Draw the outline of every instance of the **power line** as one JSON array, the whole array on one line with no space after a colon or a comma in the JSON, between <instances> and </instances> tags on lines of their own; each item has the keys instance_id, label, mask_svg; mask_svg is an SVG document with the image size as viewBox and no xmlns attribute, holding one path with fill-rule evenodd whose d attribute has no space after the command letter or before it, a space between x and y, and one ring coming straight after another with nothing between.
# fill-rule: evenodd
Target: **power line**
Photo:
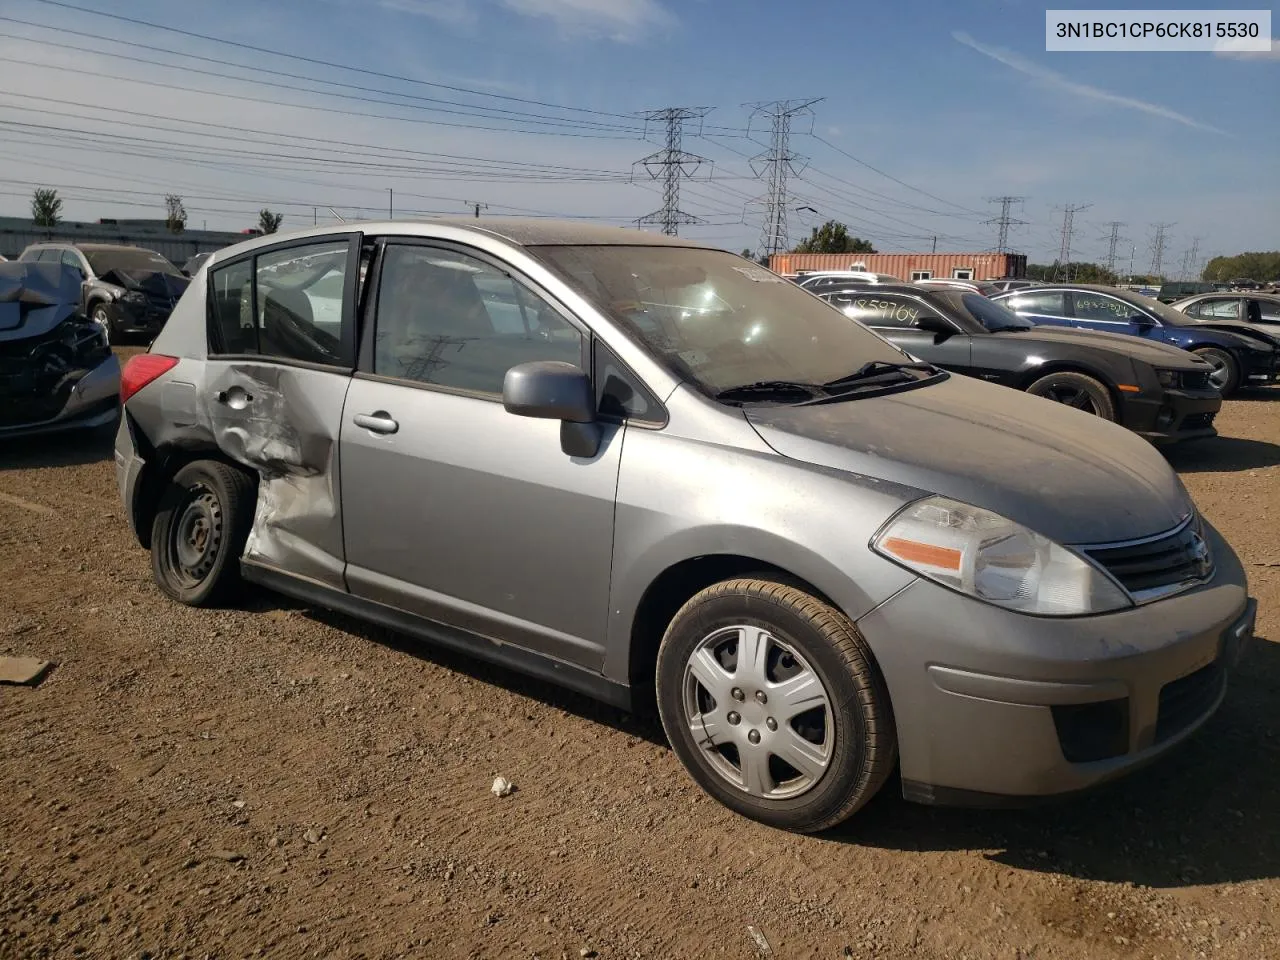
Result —
<instances>
[{"instance_id":1,"label":"power line","mask_svg":"<svg viewBox=\"0 0 1280 960\"><path fill-rule=\"evenodd\" d=\"M761 236L761 256L767 257L789 246L787 215L789 203L787 194L788 180L791 175L798 175L798 163L803 168L803 159L790 151L791 122L823 98L806 100L785 100L754 104L752 118L761 115L769 116L771 136L769 149L751 160L752 171L767 183L767 193L764 199L766 209Z\"/></svg>"},{"instance_id":2,"label":"power line","mask_svg":"<svg viewBox=\"0 0 1280 960\"><path fill-rule=\"evenodd\" d=\"M638 218L637 225L660 224L664 235L676 236L680 225L702 223L702 219L680 209L680 183L682 178L689 179L708 160L681 149L685 122L692 120L701 120L712 109L705 107L672 107L643 114L645 121L661 123L665 130L666 147L638 161L654 180L661 179L663 186L663 203L659 210Z\"/></svg>"},{"instance_id":3,"label":"power line","mask_svg":"<svg viewBox=\"0 0 1280 960\"><path fill-rule=\"evenodd\" d=\"M981 215L981 212L960 205L928 192L875 167L822 137L814 135L814 139L847 158L881 176L922 195L972 215Z\"/></svg>"},{"instance_id":4,"label":"power line","mask_svg":"<svg viewBox=\"0 0 1280 960\"><path fill-rule=\"evenodd\" d=\"M1001 204L1001 214L997 217L983 222L988 225L998 225L998 235L996 252L1003 254L1008 252L1008 240L1011 227L1016 226L1026 225L1026 221L1013 218L1010 213L1014 203L1022 203L1026 198L1010 196L1004 196L988 200L988 202Z\"/></svg>"}]
</instances>

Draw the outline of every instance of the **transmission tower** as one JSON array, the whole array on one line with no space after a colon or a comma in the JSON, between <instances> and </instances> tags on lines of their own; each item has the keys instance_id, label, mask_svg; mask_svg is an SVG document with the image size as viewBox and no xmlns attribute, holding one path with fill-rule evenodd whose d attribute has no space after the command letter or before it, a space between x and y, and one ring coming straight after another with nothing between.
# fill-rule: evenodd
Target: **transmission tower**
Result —
<instances>
[{"instance_id":1,"label":"transmission tower","mask_svg":"<svg viewBox=\"0 0 1280 960\"><path fill-rule=\"evenodd\" d=\"M1168 240L1167 230L1176 224L1171 222L1153 224L1154 234L1150 247L1152 255L1150 272L1152 276L1158 279L1161 278L1166 245Z\"/></svg>"},{"instance_id":2,"label":"transmission tower","mask_svg":"<svg viewBox=\"0 0 1280 960\"><path fill-rule=\"evenodd\" d=\"M988 202L1001 204L1001 214L997 217L983 222L987 225L998 225L998 237L996 249L997 253L1005 253L1009 252L1008 240L1011 227L1025 225L1026 221L1016 219L1011 216L1011 210L1014 204L1023 202L1025 198L1021 197L1003 196L995 198L990 198Z\"/></svg>"},{"instance_id":3,"label":"transmission tower","mask_svg":"<svg viewBox=\"0 0 1280 960\"><path fill-rule=\"evenodd\" d=\"M1064 281L1070 281L1071 247L1074 231L1074 214L1088 208L1092 204L1072 205L1068 204L1063 208L1064 212L1063 225L1061 230L1060 251L1057 264L1055 264L1054 277L1056 281L1058 273L1058 265L1062 266Z\"/></svg>"},{"instance_id":4,"label":"transmission tower","mask_svg":"<svg viewBox=\"0 0 1280 960\"><path fill-rule=\"evenodd\" d=\"M765 213L761 236L761 256L766 258L789 247L787 215L790 204L788 197L788 181L790 176L799 174L806 160L790 151L791 122L798 116L812 112L808 109L823 98L816 98L808 100L785 100L747 105L753 108L752 121L758 116L767 116L770 121L771 136L769 149L750 160L753 173L766 181Z\"/></svg>"},{"instance_id":5,"label":"transmission tower","mask_svg":"<svg viewBox=\"0 0 1280 960\"><path fill-rule=\"evenodd\" d=\"M1179 279L1184 280L1194 280L1200 272L1197 268L1199 257L1199 237L1193 237L1191 247L1184 252Z\"/></svg>"},{"instance_id":6,"label":"transmission tower","mask_svg":"<svg viewBox=\"0 0 1280 960\"><path fill-rule=\"evenodd\" d=\"M1108 242L1108 251L1106 257L1106 270L1114 275L1118 257L1117 248L1124 238L1120 236L1120 228L1126 225L1123 221L1112 221L1108 223L1109 233L1105 238Z\"/></svg>"},{"instance_id":7,"label":"transmission tower","mask_svg":"<svg viewBox=\"0 0 1280 960\"><path fill-rule=\"evenodd\" d=\"M638 161L653 180L661 180L663 185L663 203L661 209L638 219L636 224L659 224L664 235L676 236L680 225L702 223L701 218L680 210L680 180L690 178L708 160L682 150L682 139L686 122L704 117L712 108L671 107L642 114L644 121L661 123L665 130L666 147Z\"/></svg>"}]
</instances>

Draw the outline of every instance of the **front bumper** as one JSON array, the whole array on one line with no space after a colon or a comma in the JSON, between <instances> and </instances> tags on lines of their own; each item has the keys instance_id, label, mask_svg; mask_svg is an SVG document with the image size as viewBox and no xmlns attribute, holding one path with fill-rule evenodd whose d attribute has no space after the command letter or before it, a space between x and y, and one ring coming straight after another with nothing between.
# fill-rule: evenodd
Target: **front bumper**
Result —
<instances>
[{"instance_id":1,"label":"front bumper","mask_svg":"<svg viewBox=\"0 0 1280 960\"><path fill-rule=\"evenodd\" d=\"M1028 798L1075 792L1121 776L1172 749L1211 716L1223 699L1228 678L1251 635L1256 606L1248 597L1244 570L1226 542L1206 523L1205 532L1218 566L1213 581L1183 594L1111 614L1067 619L1030 617L977 601L923 580L916 581L857 622L877 658L889 688L898 733L904 794L910 799L946 803L957 797Z\"/></svg>"},{"instance_id":2,"label":"front bumper","mask_svg":"<svg viewBox=\"0 0 1280 960\"><path fill-rule=\"evenodd\" d=\"M9 438L104 426L114 421L119 415L120 364L114 355L109 355L103 362L87 373L72 387L64 403L56 410L39 398L0 398L0 403L6 407L0 414L0 437Z\"/></svg>"},{"instance_id":3,"label":"front bumper","mask_svg":"<svg viewBox=\"0 0 1280 960\"><path fill-rule=\"evenodd\" d=\"M1222 396L1215 390L1192 390L1168 389L1156 394L1123 395L1119 415L1120 423L1152 442L1163 445L1193 439L1217 436L1213 422L1222 405Z\"/></svg>"},{"instance_id":4,"label":"front bumper","mask_svg":"<svg viewBox=\"0 0 1280 960\"><path fill-rule=\"evenodd\" d=\"M1264 386L1273 383L1280 382L1280 353L1274 353L1270 355L1246 354L1242 357L1241 385Z\"/></svg>"},{"instance_id":5,"label":"front bumper","mask_svg":"<svg viewBox=\"0 0 1280 960\"><path fill-rule=\"evenodd\" d=\"M119 300L104 304L109 319L118 332L129 334L157 334L164 326L172 312L172 306L160 307L147 302L136 303Z\"/></svg>"}]
</instances>

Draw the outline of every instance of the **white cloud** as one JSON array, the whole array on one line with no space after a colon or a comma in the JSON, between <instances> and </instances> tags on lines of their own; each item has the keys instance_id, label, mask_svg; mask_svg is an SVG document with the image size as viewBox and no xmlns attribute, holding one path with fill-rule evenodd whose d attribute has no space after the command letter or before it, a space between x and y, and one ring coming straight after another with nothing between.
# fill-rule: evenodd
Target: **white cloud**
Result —
<instances>
[{"instance_id":1,"label":"white cloud","mask_svg":"<svg viewBox=\"0 0 1280 960\"><path fill-rule=\"evenodd\" d=\"M670 26L675 22L672 14L656 0L501 0L503 6L519 14L529 17L550 20L566 35L602 36L620 42L632 42L648 34L651 30Z\"/></svg>"},{"instance_id":2,"label":"white cloud","mask_svg":"<svg viewBox=\"0 0 1280 960\"><path fill-rule=\"evenodd\" d=\"M1018 72L1036 79L1051 87L1073 95L1083 97L1160 117L1196 129L1219 133L1223 131L1168 108L1145 101L1112 93L1093 86L1076 82L1054 71L1036 64L1013 52L1001 48L988 46L978 42L966 33L957 31L951 34L956 41Z\"/></svg>"},{"instance_id":3,"label":"white cloud","mask_svg":"<svg viewBox=\"0 0 1280 960\"><path fill-rule=\"evenodd\" d=\"M422 16L455 26L469 25L475 22L475 12L468 0L378 0L379 6L393 11Z\"/></svg>"},{"instance_id":4,"label":"white cloud","mask_svg":"<svg viewBox=\"0 0 1280 960\"><path fill-rule=\"evenodd\" d=\"M1215 56L1232 59L1247 60L1259 59L1266 60L1280 60L1280 38L1276 38L1271 41L1271 48L1267 51L1241 49L1250 41L1237 39L1220 41L1214 50Z\"/></svg>"}]
</instances>

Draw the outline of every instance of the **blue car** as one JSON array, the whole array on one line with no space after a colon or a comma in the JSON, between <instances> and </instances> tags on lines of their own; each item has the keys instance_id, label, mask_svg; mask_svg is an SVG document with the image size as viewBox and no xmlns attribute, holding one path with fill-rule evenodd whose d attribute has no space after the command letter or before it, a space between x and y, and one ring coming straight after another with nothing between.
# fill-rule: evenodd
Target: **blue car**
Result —
<instances>
[{"instance_id":1,"label":"blue car","mask_svg":"<svg viewBox=\"0 0 1280 960\"><path fill-rule=\"evenodd\" d=\"M1225 398L1244 385L1257 386L1280 381L1280 337L1239 322L1196 320L1157 301L1126 290L1097 285L1077 284L1057 284L996 294L992 298L1033 324L1064 326L1146 338L1192 351L1214 366L1210 380Z\"/></svg>"}]
</instances>

